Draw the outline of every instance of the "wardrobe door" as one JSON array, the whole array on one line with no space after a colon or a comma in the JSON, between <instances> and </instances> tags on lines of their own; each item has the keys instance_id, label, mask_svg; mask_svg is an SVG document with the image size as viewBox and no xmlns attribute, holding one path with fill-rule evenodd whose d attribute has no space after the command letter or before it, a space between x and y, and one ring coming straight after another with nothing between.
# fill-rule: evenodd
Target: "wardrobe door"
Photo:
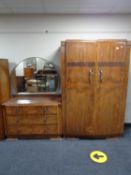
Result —
<instances>
[{"instance_id":1,"label":"wardrobe door","mask_svg":"<svg viewBox=\"0 0 131 175\"><path fill-rule=\"evenodd\" d=\"M95 123L96 135L101 136L112 136L119 135L123 132L124 120L125 106L126 100L126 96L127 82L128 76L129 54L129 50L126 45L127 45L126 41L121 40L123 41L99 41L98 44L98 50L97 65L98 65L97 69L97 73L96 96L95 117L96 122Z\"/></svg>"},{"instance_id":2,"label":"wardrobe door","mask_svg":"<svg viewBox=\"0 0 131 175\"><path fill-rule=\"evenodd\" d=\"M8 64L8 60L6 59L0 59L0 139L4 138L4 126L2 113L2 109L1 104L9 98L10 94L10 92L9 87L10 89L9 82L9 75Z\"/></svg>"},{"instance_id":3,"label":"wardrobe door","mask_svg":"<svg viewBox=\"0 0 131 175\"><path fill-rule=\"evenodd\" d=\"M96 50L96 43L94 42L89 42L71 41L67 41L65 44L65 65L66 63L65 70L65 88L63 92L64 102L63 111L64 109L65 127L65 135L70 136L83 136L90 135L93 131L92 122L93 122L95 94L95 72Z\"/></svg>"}]
</instances>

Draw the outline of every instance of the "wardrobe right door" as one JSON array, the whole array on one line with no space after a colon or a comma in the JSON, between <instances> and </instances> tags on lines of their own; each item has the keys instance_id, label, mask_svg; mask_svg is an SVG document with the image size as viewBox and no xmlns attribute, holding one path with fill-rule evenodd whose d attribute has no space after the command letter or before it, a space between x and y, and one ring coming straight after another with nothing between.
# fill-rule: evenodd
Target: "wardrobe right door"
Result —
<instances>
[{"instance_id":1,"label":"wardrobe right door","mask_svg":"<svg viewBox=\"0 0 131 175\"><path fill-rule=\"evenodd\" d=\"M96 84L95 111L94 124L95 132L96 136L116 136L122 134L123 130L125 109L126 99L127 83L128 77L129 55L129 50L127 47L127 42L123 40L104 40L102 41L98 41L97 54L97 71L96 69L97 75Z\"/></svg>"}]
</instances>

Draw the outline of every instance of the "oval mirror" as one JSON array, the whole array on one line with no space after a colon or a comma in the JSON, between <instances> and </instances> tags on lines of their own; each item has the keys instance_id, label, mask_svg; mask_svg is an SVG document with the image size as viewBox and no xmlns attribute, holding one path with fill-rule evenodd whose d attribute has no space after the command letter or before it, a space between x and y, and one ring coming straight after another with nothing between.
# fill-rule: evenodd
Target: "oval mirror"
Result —
<instances>
[{"instance_id":1,"label":"oval mirror","mask_svg":"<svg viewBox=\"0 0 131 175\"><path fill-rule=\"evenodd\" d=\"M15 92L19 94L34 93L50 93L57 92L57 91L59 88L59 74L55 66L52 62L50 62L45 59L38 57L32 57L25 59L17 65L13 71L13 87Z\"/></svg>"}]
</instances>

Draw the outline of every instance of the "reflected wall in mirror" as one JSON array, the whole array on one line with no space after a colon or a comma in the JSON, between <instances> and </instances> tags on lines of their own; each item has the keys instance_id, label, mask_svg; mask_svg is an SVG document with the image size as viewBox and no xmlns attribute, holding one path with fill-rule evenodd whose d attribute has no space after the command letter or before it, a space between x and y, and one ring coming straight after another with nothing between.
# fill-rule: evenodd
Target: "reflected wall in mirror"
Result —
<instances>
[{"instance_id":1,"label":"reflected wall in mirror","mask_svg":"<svg viewBox=\"0 0 131 175\"><path fill-rule=\"evenodd\" d=\"M30 93L49 92L55 92L58 90L59 86L59 75L57 70L55 66L52 62L50 62L45 59L38 57L33 57L25 59L17 65L13 71L13 80L16 93L21 93L25 92Z\"/></svg>"}]
</instances>

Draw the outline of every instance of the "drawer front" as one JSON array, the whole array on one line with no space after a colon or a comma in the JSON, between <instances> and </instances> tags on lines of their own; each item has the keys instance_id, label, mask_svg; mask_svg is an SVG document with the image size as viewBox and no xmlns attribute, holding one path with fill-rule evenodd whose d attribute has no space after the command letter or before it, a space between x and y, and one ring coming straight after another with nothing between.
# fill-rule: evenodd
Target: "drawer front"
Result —
<instances>
[{"instance_id":1,"label":"drawer front","mask_svg":"<svg viewBox=\"0 0 131 175\"><path fill-rule=\"evenodd\" d=\"M25 114L38 114L36 115L41 114L42 114L42 107L40 106L26 106L22 108L22 113Z\"/></svg>"},{"instance_id":2,"label":"drawer front","mask_svg":"<svg viewBox=\"0 0 131 175\"><path fill-rule=\"evenodd\" d=\"M19 125L18 130L18 135L25 135L32 134L32 126L26 125Z\"/></svg>"},{"instance_id":3,"label":"drawer front","mask_svg":"<svg viewBox=\"0 0 131 175\"><path fill-rule=\"evenodd\" d=\"M57 106L44 106L43 109L44 114L57 114Z\"/></svg>"},{"instance_id":4,"label":"drawer front","mask_svg":"<svg viewBox=\"0 0 131 175\"><path fill-rule=\"evenodd\" d=\"M16 124L14 125L18 124L18 117L14 116L6 116L6 119L7 125L13 125Z\"/></svg>"},{"instance_id":5,"label":"drawer front","mask_svg":"<svg viewBox=\"0 0 131 175\"><path fill-rule=\"evenodd\" d=\"M31 125L30 127L27 125L21 125L20 127L19 125L18 134L19 135L41 135L39 134L44 135L57 135L58 133L58 129L57 125Z\"/></svg>"},{"instance_id":6,"label":"drawer front","mask_svg":"<svg viewBox=\"0 0 131 175\"><path fill-rule=\"evenodd\" d=\"M44 124L45 122L44 117L42 116L6 116L6 119L7 125L18 124L18 125L21 124L25 124L27 125L30 124L28 125L33 124Z\"/></svg>"},{"instance_id":7,"label":"drawer front","mask_svg":"<svg viewBox=\"0 0 131 175\"><path fill-rule=\"evenodd\" d=\"M44 134L44 129L43 125L29 125L31 126L27 125L20 125L18 130L18 134L21 135L31 135Z\"/></svg>"},{"instance_id":8,"label":"drawer front","mask_svg":"<svg viewBox=\"0 0 131 175\"><path fill-rule=\"evenodd\" d=\"M42 107L38 106L18 106L14 107L6 107L6 114L9 115L25 114L42 114Z\"/></svg>"},{"instance_id":9,"label":"drawer front","mask_svg":"<svg viewBox=\"0 0 131 175\"><path fill-rule=\"evenodd\" d=\"M28 135L26 136L33 135L44 135L42 136L46 135L44 136L49 135L58 135L60 134L58 130L58 126L56 125L29 125L31 126L27 125L8 125L7 128L7 136L13 136Z\"/></svg>"},{"instance_id":10,"label":"drawer front","mask_svg":"<svg viewBox=\"0 0 131 175\"><path fill-rule=\"evenodd\" d=\"M21 124L29 125L32 124L57 124L57 116L55 115L49 115L41 116L43 115L38 116L34 115L32 116L6 116L7 125L18 124L18 125Z\"/></svg>"},{"instance_id":11,"label":"drawer front","mask_svg":"<svg viewBox=\"0 0 131 175\"><path fill-rule=\"evenodd\" d=\"M40 134L44 135L44 125L35 125L33 126L32 127L32 134L36 135L34 134Z\"/></svg>"},{"instance_id":12,"label":"drawer front","mask_svg":"<svg viewBox=\"0 0 131 175\"><path fill-rule=\"evenodd\" d=\"M18 128L17 130L18 126L16 125L8 125L7 128L7 133L8 137L10 135L14 136L12 135L17 135L18 133Z\"/></svg>"},{"instance_id":13,"label":"drawer front","mask_svg":"<svg viewBox=\"0 0 131 175\"><path fill-rule=\"evenodd\" d=\"M19 113L17 112L21 112L20 111L19 107L6 107L6 114L9 115L13 115Z\"/></svg>"},{"instance_id":14,"label":"drawer front","mask_svg":"<svg viewBox=\"0 0 131 175\"><path fill-rule=\"evenodd\" d=\"M34 115L30 116L19 116L18 119L19 117L18 122L19 124L23 124L27 125L34 124L44 124L44 117L42 115L38 116L37 115Z\"/></svg>"},{"instance_id":15,"label":"drawer front","mask_svg":"<svg viewBox=\"0 0 131 175\"><path fill-rule=\"evenodd\" d=\"M44 135L44 125L29 125L31 126L27 125L18 125L20 126L16 125L8 125L7 128L7 136L13 136L28 135L26 136L33 135L40 135L40 134Z\"/></svg>"},{"instance_id":16,"label":"drawer front","mask_svg":"<svg viewBox=\"0 0 131 175\"><path fill-rule=\"evenodd\" d=\"M57 135L58 133L58 129L57 125L46 125L44 129L44 134L47 135Z\"/></svg>"},{"instance_id":17,"label":"drawer front","mask_svg":"<svg viewBox=\"0 0 131 175\"><path fill-rule=\"evenodd\" d=\"M47 125L50 124L57 124L57 116L55 115L45 115L44 118L45 125L46 123Z\"/></svg>"}]
</instances>

